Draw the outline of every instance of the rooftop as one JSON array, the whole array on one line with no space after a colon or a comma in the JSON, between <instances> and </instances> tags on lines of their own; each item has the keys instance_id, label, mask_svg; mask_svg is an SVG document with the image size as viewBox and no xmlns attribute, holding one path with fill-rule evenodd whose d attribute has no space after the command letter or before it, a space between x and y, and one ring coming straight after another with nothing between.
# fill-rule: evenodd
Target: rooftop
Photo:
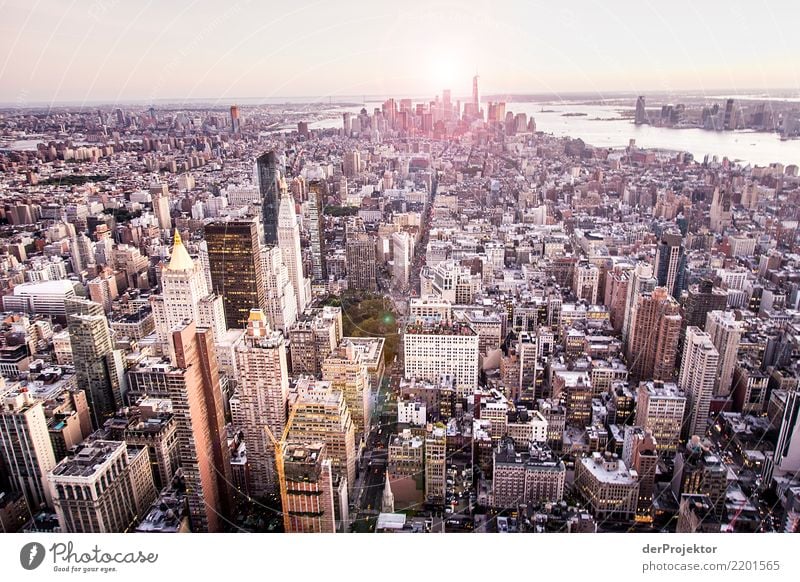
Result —
<instances>
[{"instance_id":1,"label":"rooftop","mask_svg":"<svg viewBox=\"0 0 800 582\"><path fill-rule=\"evenodd\" d=\"M73 455L62 460L52 471L52 475L67 477L89 477L100 471L106 463L119 454L120 449L126 447L125 442L98 439L79 445Z\"/></svg>"}]
</instances>

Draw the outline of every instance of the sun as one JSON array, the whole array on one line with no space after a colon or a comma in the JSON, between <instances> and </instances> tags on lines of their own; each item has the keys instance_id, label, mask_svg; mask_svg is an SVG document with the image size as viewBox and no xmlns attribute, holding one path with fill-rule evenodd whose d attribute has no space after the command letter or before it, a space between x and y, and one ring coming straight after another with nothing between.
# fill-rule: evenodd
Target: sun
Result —
<instances>
[{"instance_id":1,"label":"sun","mask_svg":"<svg viewBox=\"0 0 800 582\"><path fill-rule=\"evenodd\" d=\"M429 69L431 80L436 86L444 88L450 88L451 84L457 80L458 74L459 64L454 55L446 53L437 53L432 56L429 65Z\"/></svg>"}]
</instances>

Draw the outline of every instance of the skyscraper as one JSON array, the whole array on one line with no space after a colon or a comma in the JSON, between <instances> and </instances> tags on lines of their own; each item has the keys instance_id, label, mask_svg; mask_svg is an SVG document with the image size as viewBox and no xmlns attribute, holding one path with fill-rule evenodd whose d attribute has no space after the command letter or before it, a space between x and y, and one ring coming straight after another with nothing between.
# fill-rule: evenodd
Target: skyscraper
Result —
<instances>
[{"instance_id":1,"label":"skyscraper","mask_svg":"<svg viewBox=\"0 0 800 582\"><path fill-rule=\"evenodd\" d=\"M443 374L450 374L455 380L460 393L472 394L477 386L478 378L479 343L477 334L466 324L454 323L429 325L415 324L408 327L403 341L404 353L405 377L423 379L433 382L438 382Z\"/></svg>"},{"instance_id":2,"label":"skyscraper","mask_svg":"<svg viewBox=\"0 0 800 582\"><path fill-rule=\"evenodd\" d=\"M734 99L730 98L726 100L724 115L724 121L723 126L725 130L732 130L736 129L737 125L737 120L736 111L734 108Z\"/></svg>"},{"instance_id":3,"label":"skyscraper","mask_svg":"<svg viewBox=\"0 0 800 582\"><path fill-rule=\"evenodd\" d=\"M600 275L600 271L597 266L588 262L582 262L574 266L573 286L573 290L578 299L584 299L594 306L598 301L598 290Z\"/></svg>"},{"instance_id":4,"label":"skyscraper","mask_svg":"<svg viewBox=\"0 0 800 582\"><path fill-rule=\"evenodd\" d=\"M173 331L171 335L171 366L163 371L176 421L180 452L180 462L185 477L190 520L193 531L206 532L218 532L223 530L230 505L229 484L231 480L230 454L227 444L224 415L217 363L211 336L208 330L196 327L192 321L182 328Z\"/></svg>"},{"instance_id":5,"label":"skyscraper","mask_svg":"<svg viewBox=\"0 0 800 582\"><path fill-rule=\"evenodd\" d=\"M639 494L637 508L637 521L652 522L654 484L658 458L657 443L651 431L636 427L630 426L625 428L623 451L623 462L638 474L639 482Z\"/></svg>"},{"instance_id":6,"label":"skyscraper","mask_svg":"<svg viewBox=\"0 0 800 582\"><path fill-rule=\"evenodd\" d=\"M84 299L74 298L65 301L68 326L78 387L86 391L91 411L93 426L98 428L122 406L125 389L124 369L121 353L113 348L108 322L101 304Z\"/></svg>"},{"instance_id":7,"label":"skyscraper","mask_svg":"<svg viewBox=\"0 0 800 582\"><path fill-rule=\"evenodd\" d=\"M645 97L640 95L637 99L635 113L635 124L638 125L644 124L648 122L645 106Z\"/></svg>"},{"instance_id":8,"label":"skyscraper","mask_svg":"<svg viewBox=\"0 0 800 582\"><path fill-rule=\"evenodd\" d=\"M309 182L308 203L308 215L309 219L308 230L311 243L312 267L312 279L316 282L324 282L328 279L326 259L325 225L323 211L327 194L327 183L322 180L313 180Z\"/></svg>"},{"instance_id":9,"label":"skyscraper","mask_svg":"<svg viewBox=\"0 0 800 582\"><path fill-rule=\"evenodd\" d=\"M232 133L236 134L240 133L240 114L238 105L233 105L230 107L231 129Z\"/></svg>"},{"instance_id":10,"label":"skyscraper","mask_svg":"<svg viewBox=\"0 0 800 582\"><path fill-rule=\"evenodd\" d=\"M49 474L54 505L62 531L72 533L119 533L131 530L156 496L147 448L130 446L120 441L93 439L79 446L74 454L62 460Z\"/></svg>"},{"instance_id":11,"label":"skyscraper","mask_svg":"<svg viewBox=\"0 0 800 582\"><path fill-rule=\"evenodd\" d=\"M357 218L349 221L346 227L346 253L348 286L350 289L375 292L377 288L375 242L372 236L367 233L361 220Z\"/></svg>"},{"instance_id":12,"label":"skyscraper","mask_svg":"<svg viewBox=\"0 0 800 582\"><path fill-rule=\"evenodd\" d=\"M677 230L663 234L657 248L655 272L659 286L665 287L672 296L678 298L684 286L685 268L685 255L682 235Z\"/></svg>"},{"instance_id":13,"label":"skyscraper","mask_svg":"<svg viewBox=\"0 0 800 582\"><path fill-rule=\"evenodd\" d=\"M426 433L425 444L424 484L425 488L425 499L427 503L438 504L444 504L446 495L446 430L444 424L438 424L429 427Z\"/></svg>"},{"instance_id":14,"label":"skyscraper","mask_svg":"<svg viewBox=\"0 0 800 582\"><path fill-rule=\"evenodd\" d=\"M45 476L56 464L42 402L35 399L28 391L11 391L3 396L0 402L0 465L5 466L12 490L24 493L28 506L32 510L38 509L41 505L52 505L50 488Z\"/></svg>"},{"instance_id":15,"label":"skyscraper","mask_svg":"<svg viewBox=\"0 0 800 582\"><path fill-rule=\"evenodd\" d=\"M653 269L649 264L639 262L636 266L630 273L626 293L627 293L624 314L624 319L622 327L622 338L624 343L627 344L630 333L631 325L631 313L637 297L641 293L647 291L651 291L657 286L657 280L653 275Z\"/></svg>"},{"instance_id":16,"label":"skyscraper","mask_svg":"<svg viewBox=\"0 0 800 582\"><path fill-rule=\"evenodd\" d=\"M685 437L690 437L694 435L705 436L711 401L717 376L717 369L719 362L719 354L709 334L694 326L688 326L686 333L678 386L686 393L688 413Z\"/></svg>"},{"instance_id":17,"label":"skyscraper","mask_svg":"<svg viewBox=\"0 0 800 582\"><path fill-rule=\"evenodd\" d=\"M667 288L657 287L651 292L643 292L636 297L630 316L630 331L627 344L626 356L628 360L630 373L635 377L642 379L669 380L673 378L681 328L680 308L675 299L667 294Z\"/></svg>"},{"instance_id":18,"label":"skyscraper","mask_svg":"<svg viewBox=\"0 0 800 582\"><path fill-rule=\"evenodd\" d=\"M266 308L265 293L265 285L257 223L254 218L243 218L218 221L205 225L205 232L214 293L222 296L227 326L243 328L247 325L250 309L257 308L262 309Z\"/></svg>"},{"instance_id":19,"label":"skyscraper","mask_svg":"<svg viewBox=\"0 0 800 582\"><path fill-rule=\"evenodd\" d=\"M773 469L772 475L783 475L796 476L800 468L800 392L790 391L787 395L785 408L781 423L774 456L772 461Z\"/></svg>"},{"instance_id":20,"label":"skyscraper","mask_svg":"<svg viewBox=\"0 0 800 582\"><path fill-rule=\"evenodd\" d=\"M668 383L647 381L639 384L636 402L636 411L635 424L652 433L656 441L658 452L674 453L677 449L681 434L686 407L686 397L674 383Z\"/></svg>"},{"instance_id":21,"label":"skyscraper","mask_svg":"<svg viewBox=\"0 0 800 582\"><path fill-rule=\"evenodd\" d=\"M412 243L410 235L406 232L393 232L391 237L393 254L393 284L399 290L404 290L408 288L410 272Z\"/></svg>"},{"instance_id":22,"label":"skyscraper","mask_svg":"<svg viewBox=\"0 0 800 582\"><path fill-rule=\"evenodd\" d=\"M323 361L322 372L323 380L331 382L332 388L343 391L357 434L357 438L366 437L370 424L371 402L368 376L366 366L361 360L361 354L350 341L345 340Z\"/></svg>"},{"instance_id":23,"label":"skyscraper","mask_svg":"<svg viewBox=\"0 0 800 582\"><path fill-rule=\"evenodd\" d=\"M237 390L231 401L232 414L235 426L243 430L254 495L258 496L276 492L278 487L278 478L275 472L276 464L274 447L265 430L266 425L278 439L284 432L287 415L287 403L289 383L286 350L282 333L271 329L262 310L252 310L243 343L236 347L237 375Z\"/></svg>"},{"instance_id":24,"label":"skyscraper","mask_svg":"<svg viewBox=\"0 0 800 582\"><path fill-rule=\"evenodd\" d=\"M708 313L706 321L705 330L711 338L720 355L719 375L714 394L718 396L728 396L731 392L734 371L737 361L739 344L744 326L742 321L737 320L732 312L715 310Z\"/></svg>"},{"instance_id":25,"label":"skyscraper","mask_svg":"<svg viewBox=\"0 0 800 582\"><path fill-rule=\"evenodd\" d=\"M713 282L709 280L702 280L701 282L690 287L684 304L683 314L684 320L684 328L691 326L702 328L706 325L706 318L708 313L715 310L725 310L727 306L727 294L719 288L714 287Z\"/></svg>"},{"instance_id":26,"label":"skyscraper","mask_svg":"<svg viewBox=\"0 0 800 582\"><path fill-rule=\"evenodd\" d=\"M472 82L472 104L474 109L474 113L475 117L480 117L480 103L478 83L479 77L478 75L474 75Z\"/></svg>"},{"instance_id":27,"label":"skyscraper","mask_svg":"<svg viewBox=\"0 0 800 582\"><path fill-rule=\"evenodd\" d=\"M299 226L296 217L294 200L291 194L284 191L281 196L278 223L278 245L282 252L284 263L288 270L290 280L294 289L297 308L297 313L302 313L305 309L308 299L306 295L306 281L304 277L300 242Z\"/></svg>"},{"instance_id":28,"label":"skyscraper","mask_svg":"<svg viewBox=\"0 0 800 582\"><path fill-rule=\"evenodd\" d=\"M343 159L343 172L346 178L351 178L356 177L360 171L361 158L359 150L353 150L344 154Z\"/></svg>"},{"instance_id":29,"label":"skyscraper","mask_svg":"<svg viewBox=\"0 0 800 582\"><path fill-rule=\"evenodd\" d=\"M317 381L307 377L301 377L290 394L290 401L289 405L293 412L287 438L288 442L305 443L324 442L335 473L341 478L346 479L348 489L352 490L355 485L356 471L356 460L355 429L343 393L331 386L330 382Z\"/></svg>"},{"instance_id":30,"label":"skyscraper","mask_svg":"<svg viewBox=\"0 0 800 582\"><path fill-rule=\"evenodd\" d=\"M341 340L341 309L327 306L320 310L315 310L310 313L305 314L304 318L291 327L288 334L290 346L292 374L296 375L300 374L318 376L321 372L324 359L328 357Z\"/></svg>"},{"instance_id":31,"label":"skyscraper","mask_svg":"<svg viewBox=\"0 0 800 582\"><path fill-rule=\"evenodd\" d=\"M153 311L157 336L161 343L166 344L172 329L188 320L196 321L197 326L212 328L218 339L226 330L223 299L219 296L209 296L205 271L200 261L192 259L183 244L179 231L176 228L170 261L163 269L161 275L162 292L160 296L151 296L150 300Z\"/></svg>"},{"instance_id":32,"label":"skyscraper","mask_svg":"<svg viewBox=\"0 0 800 582\"><path fill-rule=\"evenodd\" d=\"M724 229L730 226L732 221L731 202L731 195L726 187L717 187L714 191L712 197L709 214L709 226L710 230L716 233L722 233Z\"/></svg>"},{"instance_id":33,"label":"skyscraper","mask_svg":"<svg viewBox=\"0 0 800 582\"><path fill-rule=\"evenodd\" d=\"M275 245L278 241L278 216L280 204L280 172L278 168L278 157L275 151L269 151L256 158L256 172L257 184L261 198L261 203L264 243L268 245Z\"/></svg>"},{"instance_id":34,"label":"skyscraper","mask_svg":"<svg viewBox=\"0 0 800 582\"><path fill-rule=\"evenodd\" d=\"M336 529L336 521L334 513L334 493L332 463L327 457L326 446L322 441L308 444L288 443L283 451L283 469L284 481L281 485L284 512L288 514L288 533L334 533Z\"/></svg>"},{"instance_id":35,"label":"skyscraper","mask_svg":"<svg viewBox=\"0 0 800 582\"><path fill-rule=\"evenodd\" d=\"M163 231L171 228L170 204L168 187L166 183L161 183L150 187L150 192L152 200L153 211L158 223L159 228Z\"/></svg>"},{"instance_id":36,"label":"skyscraper","mask_svg":"<svg viewBox=\"0 0 800 582\"><path fill-rule=\"evenodd\" d=\"M294 325L298 318L297 305L294 289L289 276L289 272L284 262L282 250L277 247L270 247L261 249L262 268L264 273L265 287L266 314L270 324L273 328L286 332Z\"/></svg>"}]
</instances>

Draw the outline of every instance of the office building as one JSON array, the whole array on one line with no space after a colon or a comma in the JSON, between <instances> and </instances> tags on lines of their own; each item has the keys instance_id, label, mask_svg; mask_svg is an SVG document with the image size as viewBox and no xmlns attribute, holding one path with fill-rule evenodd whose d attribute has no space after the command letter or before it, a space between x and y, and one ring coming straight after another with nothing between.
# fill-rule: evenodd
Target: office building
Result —
<instances>
[{"instance_id":1,"label":"office building","mask_svg":"<svg viewBox=\"0 0 800 582\"><path fill-rule=\"evenodd\" d=\"M588 262L582 262L575 265L572 286L573 291L577 298L586 300L593 305L598 303L598 288L600 276L600 269L595 265Z\"/></svg>"},{"instance_id":2,"label":"office building","mask_svg":"<svg viewBox=\"0 0 800 582\"><path fill-rule=\"evenodd\" d=\"M713 282L709 280L704 280L699 283L691 286L690 285L683 309L684 329L690 326L704 328L706 324L706 319L709 312L714 311L724 311L727 306L727 294L721 289L714 287Z\"/></svg>"},{"instance_id":3,"label":"office building","mask_svg":"<svg viewBox=\"0 0 800 582\"><path fill-rule=\"evenodd\" d=\"M446 449L446 427L442 424L428 426L425 434L424 467L424 476L425 498L426 503L441 505L445 503L446 493L446 462L447 458Z\"/></svg>"},{"instance_id":4,"label":"office building","mask_svg":"<svg viewBox=\"0 0 800 582\"><path fill-rule=\"evenodd\" d=\"M12 390L1 396L0 405L0 467L4 467L12 490L23 494L30 509L35 510L44 505L53 506L46 475L56 464L42 402L36 399L26 390Z\"/></svg>"},{"instance_id":5,"label":"office building","mask_svg":"<svg viewBox=\"0 0 800 582\"><path fill-rule=\"evenodd\" d=\"M74 282L66 280L57 280L55 281L47 281L23 283L14 286L12 292L2 297L3 310L8 311L13 311L25 313L31 315L49 315L58 323L65 323L67 315L65 305L66 301L76 297Z\"/></svg>"},{"instance_id":6,"label":"office building","mask_svg":"<svg viewBox=\"0 0 800 582\"><path fill-rule=\"evenodd\" d=\"M265 309L265 284L258 231L258 226L253 218L222 220L205 225L205 238L208 248L208 256L214 293L222 296L226 323L229 328L245 328L252 308ZM277 205L276 208L275 240L273 244L277 244Z\"/></svg>"},{"instance_id":7,"label":"office building","mask_svg":"<svg viewBox=\"0 0 800 582\"><path fill-rule=\"evenodd\" d=\"M731 394L734 370L738 357L738 351L741 337L744 330L744 323L736 319L733 312L715 310L708 313L706 319L705 328L720 355L719 375L715 386L714 395L725 397Z\"/></svg>"},{"instance_id":8,"label":"office building","mask_svg":"<svg viewBox=\"0 0 800 582\"><path fill-rule=\"evenodd\" d=\"M671 231L663 233L656 250L655 273L660 287L665 287L673 297L679 298L685 283L686 260L682 234L678 231Z\"/></svg>"},{"instance_id":9,"label":"office building","mask_svg":"<svg viewBox=\"0 0 800 582\"><path fill-rule=\"evenodd\" d=\"M408 288L412 256L411 257L413 243L410 235L406 232L394 232L391 237L393 254L392 281L395 288L402 291Z\"/></svg>"},{"instance_id":10,"label":"office building","mask_svg":"<svg viewBox=\"0 0 800 582\"><path fill-rule=\"evenodd\" d=\"M478 335L467 325L460 323L438 325L416 324L408 326L403 339L404 355L404 378L416 378L436 382L443 375L452 375L460 392L471 394L476 389L478 380Z\"/></svg>"},{"instance_id":11,"label":"office building","mask_svg":"<svg viewBox=\"0 0 800 582\"><path fill-rule=\"evenodd\" d=\"M366 438L369 432L371 413L371 394L366 366L361 359L361 352L350 342L345 340L323 361L322 372L322 380L330 382L332 387L343 392L358 438Z\"/></svg>"},{"instance_id":12,"label":"office building","mask_svg":"<svg viewBox=\"0 0 800 582\"><path fill-rule=\"evenodd\" d=\"M272 328L287 332L295 323L298 317L297 304L294 288L290 279L289 271L284 262L283 253L279 247L261 248L261 259L265 285L265 299L266 307L265 312Z\"/></svg>"},{"instance_id":13,"label":"office building","mask_svg":"<svg viewBox=\"0 0 800 582\"><path fill-rule=\"evenodd\" d=\"M567 424L571 426L585 427L591 424L592 408L592 401L594 390L589 375L582 371L557 370L553 376L553 397L563 399L567 414Z\"/></svg>"},{"instance_id":14,"label":"office building","mask_svg":"<svg viewBox=\"0 0 800 582\"><path fill-rule=\"evenodd\" d=\"M629 522L635 519L638 503L639 482L636 474L632 471L615 455L609 452L604 453L594 452L591 456L578 459L575 465L575 486L578 492L585 501L589 510L596 519L623 522Z\"/></svg>"},{"instance_id":15,"label":"office building","mask_svg":"<svg viewBox=\"0 0 800 582\"><path fill-rule=\"evenodd\" d=\"M348 289L373 292L377 291L375 239L365 231L363 222L359 219L352 219L346 225L346 252Z\"/></svg>"},{"instance_id":16,"label":"office building","mask_svg":"<svg viewBox=\"0 0 800 582\"><path fill-rule=\"evenodd\" d=\"M232 481L219 374L212 336L207 329L197 328L193 322L188 322L183 328L172 331L170 342L171 365L162 372L172 404L177 426L181 464L186 484L189 513L192 531L199 532L216 532L223 531L230 508L230 496L229 485Z\"/></svg>"},{"instance_id":17,"label":"office building","mask_svg":"<svg viewBox=\"0 0 800 582\"><path fill-rule=\"evenodd\" d=\"M719 362L719 354L711 339L710 335L704 332L699 327L691 326L687 328L678 385L686 394L688 413L687 417L685 437L696 435L704 436L706 432L711 400L716 380Z\"/></svg>"},{"instance_id":18,"label":"office building","mask_svg":"<svg viewBox=\"0 0 800 582\"><path fill-rule=\"evenodd\" d=\"M633 308L639 295L646 292L652 292L657 285L657 280L654 276L652 266L646 263L636 263L635 268L630 272L626 289L626 295L624 313L624 318L622 326L622 338L625 345L628 345L632 321L632 314Z\"/></svg>"},{"instance_id":19,"label":"office building","mask_svg":"<svg viewBox=\"0 0 800 582\"><path fill-rule=\"evenodd\" d=\"M240 120L240 111L238 105L232 105L230 108L231 132L238 135L241 131Z\"/></svg>"},{"instance_id":20,"label":"office building","mask_svg":"<svg viewBox=\"0 0 800 582\"><path fill-rule=\"evenodd\" d=\"M343 173L346 178L354 178L360 173L361 159L360 152L356 150L344 153L343 162Z\"/></svg>"},{"instance_id":21,"label":"office building","mask_svg":"<svg viewBox=\"0 0 800 582\"><path fill-rule=\"evenodd\" d=\"M280 187L281 173L278 167L278 154L273 151L268 151L259 156L255 163L255 176L261 199L261 217L263 228L264 245L270 246L278 244L278 219L281 192Z\"/></svg>"},{"instance_id":22,"label":"office building","mask_svg":"<svg viewBox=\"0 0 800 582\"><path fill-rule=\"evenodd\" d=\"M638 125L648 123L647 113L645 107L645 97L640 95L637 99L635 111L635 124Z\"/></svg>"},{"instance_id":23,"label":"office building","mask_svg":"<svg viewBox=\"0 0 800 582\"><path fill-rule=\"evenodd\" d=\"M521 506L531 503L536 504L562 501L564 492L566 472L565 464L546 447L532 446L529 450L518 452L512 442L505 440L498 445L493 457L492 490L492 505L497 508L517 510Z\"/></svg>"},{"instance_id":24,"label":"office building","mask_svg":"<svg viewBox=\"0 0 800 582\"><path fill-rule=\"evenodd\" d=\"M120 441L93 439L81 445L68 457L64 459L48 474L54 506L62 531L68 533L121 533L132 531L145 511L156 496L148 453L146 447L134 447Z\"/></svg>"},{"instance_id":25,"label":"office building","mask_svg":"<svg viewBox=\"0 0 800 582\"><path fill-rule=\"evenodd\" d=\"M103 431L109 439L123 441L128 445L147 448L154 482L157 490L169 486L180 466L180 452L175 418L171 411L171 404L170 400L143 399L135 406L127 407L118 412L116 417L106 421Z\"/></svg>"},{"instance_id":26,"label":"office building","mask_svg":"<svg viewBox=\"0 0 800 582\"><path fill-rule=\"evenodd\" d=\"M282 188L282 192L279 209L278 222L278 245L282 252L283 257L294 291L298 314L303 312L308 301L306 283L303 271L303 266L300 242L300 233L295 210L294 198Z\"/></svg>"},{"instance_id":27,"label":"office building","mask_svg":"<svg viewBox=\"0 0 800 582\"><path fill-rule=\"evenodd\" d=\"M767 402L769 376L760 369L759 363L751 355L738 360L734 368L731 397L733 402L733 409L738 412L760 416L767 410Z\"/></svg>"},{"instance_id":28,"label":"office building","mask_svg":"<svg viewBox=\"0 0 800 582\"><path fill-rule=\"evenodd\" d=\"M171 208L167 183L161 183L150 187L150 193L152 200L153 212L156 218L160 231L168 231L172 228Z\"/></svg>"},{"instance_id":29,"label":"office building","mask_svg":"<svg viewBox=\"0 0 800 582\"><path fill-rule=\"evenodd\" d=\"M800 471L800 392L792 391L786 395L786 403L780 424L776 448L772 462L774 469L769 473L773 476L787 476L792 477Z\"/></svg>"},{"instance_id":30,"label":"office building","mask_svg":"<svg viewBox=\"0 0 800 582\"><path fill-rule=\"evenodd\" d=\"M67 301L68 326L78 387L86 391L94 427L98 428L122 406L126 387L122 357L119 350L114 350L107 318L101 305L88 300L75 298Z\"/></svg>"},{"instance_id":31,"label":"office building","mask_svg":"<svg viewBox=\"0 0 800 582\"><path fill-rule=\"evenodd\" d=\"M283 451L283 470L284 482L281 488L284 505L283 510L288 516L289 529L287 533L336 533L336 519L334 513L334 491L331 460L327 458L326 445L322 442L303 444L291 442L287 444Z\"/></svg>"},{"instance_id":32,"label":"office building","mask_svg":"<svg viewBox=\"0 0 800 582\"><path fill-rule=\"evenodd\" d=\"M307 311L303 318L290 328L288 334L290 350L292 375L310 375L318 377L322 372L322 366L324 361L338 345L342 338L342 314L341 307L326 306L321 309Z\"/></svg>"},{"instance_id":33,"label":"office building","mask_svg":"<svg viewBox=\"0 0 800 582\"><path fill-rule=\"evenodd\" d=\"M328 277L326 260L325 221L323 213L328 193L327 183L322 180L310 180L308 188L308 200L307 204L308 222L308 229L311 246L312 268L312 281L317 282L327 281Z\"/></svg>"},{"instance_id":34,"label":"office building","mask_svg":"<svg viewBox=\"0 0 800 582\"><path fill-rule=\"evenodd\" d=\"M679 503L678 519L675 533L719 533L721 529L720 519L716 514L715 509L708 495L696 494L689 493L681 495Z\"/></svg>"},{"instance_id":35,"label":"office building","mask_svg":"<svg viewBox=\"0 0 800 582\"><path fill-rule=\"evenodd\" d=\"M163 269L161 275L162 290L160 296L150 296L150 302L153 312L157 336L160 343L167 345L170 331L187 320L195 321L200 326L212 329L216 337L222 337L226 330L223 298L218 296L209 296L205 272L199 260L192 259L182 242L180 232L176 229L174 235L174 243L169 263Z\"/></svg>"},{"instance_id":36,"label":"office building","mask_svg":"<svg viewBox=\"0 0 800 582\"><path fill-rule=\"evenodd\" d=\"M687 401L685 394L679 390L676 384L654 381L640 382L637 395L635 425L653 434L659 453L674 453L677 449L681 436Z\"/></svg>"},{"instance_id":37,"label":"office building","mask_svg":"<svg viewBox=\"0 0 800 582\"><path fill-rule=\"evenodd\" d=\"M658 460L658 453L657 442L653 435L652 431L635 426L625 427L622 459L626 466L636 473L639 480L639 486L636 521L651 522L653 518L653 499L655 479Z\"/></svg>"},{"instance_id":38,"label":"office building","mask_svg":"<svg viewBox=\"0 0 800 582\"><path fill-rule=\"evenodd\" d=\"M398 434L394 434L389 438L388 453L387 476L390 482L397 510L407 509L419 506L424 502L424 469L425 457L424 450L425 438L419 434L415 434L409 429L404 429Z\"/></svg>"},{"instance_id":39,"label":"office building","mask_svg":"<svg viewBox=\"0 0 800 582\"><path fill-rule=\"evenodd\" d=\"M675 456L674 469L671 485L673 494L678 498L685 494L694 494L707 495L714 508L715 514L719 517L723 516L728 487L728 467L719 456L711 452L702 445L699 438L695 435Z\"/></svg>"},{"instance_id":40,"label":"office building","mask_svg":"<svg viewBox=\"0 0 800 582\"><path fill-rule=\"evenodd\" d=\"M635 298L630 316L630 326L626 352L630 374L636 378L666 381L673 379L681 327L680 308L676 300L668 294L667 289L663 287L657 287L651 292L642 292Z\"/></svg>"},{"instance_id":41,"label":"office building","mask_svg":"<svg viewBox=\"0 0 800 582\"><path fill-rule=\"evenodd\" d=\"M355 428L342 391L333 388L329 382L320 381L305 377L301 377L290 391L289 398L289 406L292 411L290 424L287 438L288 442L307 443L324 442L335 474L340 481L344 480L351 491L355 484L356 470L356 453Z\"/></svg>"},{"instance_id":42,"label":"office building","mask_svg":"<svg viewBox=\"0 0 800 582\"><path fill-rule=\"evenodd\" d=\"M252 309L243 342L236 347L237 373L237 386L235 394L231 401L231 409L234 425L243 430L253 495L260 496L276 492L278 487L274 444L268 436L265 427L269 428L275 438L281 438L286 425L289 380L286 351L282 332L271 330L263 311Z\"/></svg>"}]
</instances>

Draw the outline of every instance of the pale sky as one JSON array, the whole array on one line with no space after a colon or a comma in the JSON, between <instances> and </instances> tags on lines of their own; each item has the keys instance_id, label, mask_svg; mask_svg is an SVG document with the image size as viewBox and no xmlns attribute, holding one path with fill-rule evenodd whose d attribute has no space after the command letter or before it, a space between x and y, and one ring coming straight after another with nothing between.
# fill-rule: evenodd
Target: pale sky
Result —
<instances>
[{"instance_id":1,"label":"pale sky","mask_svg":"<svg viewBox=\"0 0 800 582\"><path fill-rule=\"evenodd\" d=\"M228 102L237 98L317 97L388 94L430 96L449 86L455 97L469 95L472 74L480 73L482 93L540 93L692 90L701 91L785 88L800 92L800 2L757 0L608 0L604 1L470 0L438 2L434 0L228 0L0 0L0 103L20 105L43 103L213 98Z\"/></svg>"}]
</instances>

